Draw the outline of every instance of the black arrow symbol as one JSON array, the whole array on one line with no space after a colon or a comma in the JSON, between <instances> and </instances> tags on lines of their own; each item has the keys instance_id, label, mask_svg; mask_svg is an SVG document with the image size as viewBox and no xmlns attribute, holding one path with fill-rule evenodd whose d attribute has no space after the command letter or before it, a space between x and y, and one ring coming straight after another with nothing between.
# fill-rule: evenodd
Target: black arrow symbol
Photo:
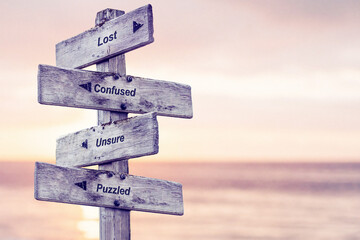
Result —
<instances>
[{"instance_id":1,"label":"black arrow symbol","mask_svg":"<svg viewBox=\"0 0 360 240\"><path fill-rule=\"evenodd\" d=\"M86 181L81 182L75 183L75 185L81 188L86 191Z\"/></svg>"},{"instance_id":2,"label":"black arrow symbol","mask_svg":"<svg viewBox=\"0 0 360 240\"><path fill-rule=\"evenodd\" d=\"M89 82L85 84L80 84L79 86L90 92L91 92L91 82Z\"/></svg>"},{"instance_id":3,"label":"black arrow symbol","mask_svg":"<svg viewBox=\"0 0 360 240\"><path fill-rule=\"evenodd\" d=\"M134 20L133 23L133 33L134 33L143 26L143 24L135 22Z\"/></svg>"},{"instance_id":4,"label":"black arrow symbol","mask_svg":"<svg viewBox=\"0 0 360 240\"><path fill-rule=\"evenodd\" d=\"M88 140L87 139L83 142L82 143L82 147L88 149Z\"/></svg>"}]
</instances>

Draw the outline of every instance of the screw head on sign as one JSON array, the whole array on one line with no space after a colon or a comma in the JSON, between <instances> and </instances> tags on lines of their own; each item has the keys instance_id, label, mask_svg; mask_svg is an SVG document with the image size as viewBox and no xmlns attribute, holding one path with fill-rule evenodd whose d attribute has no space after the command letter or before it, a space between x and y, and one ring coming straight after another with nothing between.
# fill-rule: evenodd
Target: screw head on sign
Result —
<instances>
[{"instance_id":1,"label":"screw head on sign","mask_svg":"<svg viewBox=\"0 0 360 240\"><path fill-rule=\"evenodd\" d=\"M116 207L120 206L120 203L117 199L116 201L115 199L114 204Z\"/></svg>"},{"instance_id":2,"label":"screw head on sign","mask_svg":"<svg viewBox=\"0 0 360 240\"><path fill-rule=\"evenodd\" d=\"M133 79L132 76L127 76L126 80L127 78L127 82L132 82Z\"/></svg>"},{"instance_id":3,"label":"screw head on sign","mask_svg":"<svg viewBox=\"0 0 360 240\"><path fill-rule=\"evenodd\" d=\"M113 77L116 81L117 80L120 78L120 75L118 74L114 74Z\"/></svg>"},{"instance_id":4,"label":"screw head on sign","mask_svg":"<svg viewBox=\"0 0 360 240\"><path fill-rule=\"evenodd\" d=\"M124 180L126 178L126 174L122 173L120 175L120 179Z\"/></svg>"},{"instance_id":5,"label":"screw head on sign","mask_svg":"<svg viewBox=\"0 0 360 240\"><path fill-rule=\"evenodd\" d=\"M127 108L125 103L122 103L120 107L121 107L122 110L126 110L126 108Z\"/></svg>"}]
</instances>

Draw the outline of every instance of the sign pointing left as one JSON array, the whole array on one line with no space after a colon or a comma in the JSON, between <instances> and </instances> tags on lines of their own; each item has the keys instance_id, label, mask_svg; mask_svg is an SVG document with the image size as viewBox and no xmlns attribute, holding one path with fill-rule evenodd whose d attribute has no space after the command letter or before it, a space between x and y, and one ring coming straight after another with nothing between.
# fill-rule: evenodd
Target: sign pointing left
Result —
<instances>
[{"instance_id":1,"label":"sign pointing left","mask_svg":"<svg viewBox=\"0 0 360 240\"><path fill-rule=\"evenodd\" d=\"M178 215L183 215L183 206L182 185L178 183L169 181L117 173L110 171L103 171L80 168L67 168L45 163L36 162L35 167L35 180L34 184L35 190L35 198L38 200L76 204L101 207L105 207L159 213Z\"/></svg>"},{"instance_id":2,"label":"sign pointing left","mask_svg":"<svg viewBox=\"0 0 360 240\"><path fill-rule=\"evenodd\" d=\"M57 139L56 154L56 162L58 166L80 167L108 163L114 161L156 154L158 151L158 123L156 117L156 113L148 113L124 120L121 120L106 124L85 129L62 137Z\"/></svg>"},{"instance_id":3,"label":"sign pointing left","mask_svg":"<svg viewBox=\"0 0 360 240\"><path fill-rule=\"evenodd\" d=\"M46 65L39 65L38 76L38 102L43 104L83 108L134 113L142 113L155 112L159 115L184 118L192 118L193 113L192 108L191 87L187 85L171 82L131 76L120 76L114 73L108 72L99 72L60 68Z\"/></svg>"}]
</instances>

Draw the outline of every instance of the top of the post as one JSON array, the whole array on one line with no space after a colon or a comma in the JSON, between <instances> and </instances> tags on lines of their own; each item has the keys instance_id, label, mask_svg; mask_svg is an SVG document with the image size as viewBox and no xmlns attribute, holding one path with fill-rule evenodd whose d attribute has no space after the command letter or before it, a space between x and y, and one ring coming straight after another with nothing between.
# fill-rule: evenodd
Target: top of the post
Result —
<instances>
[{"instance_id":1,"label":"top of the post","mask_svg":"<svg viewBox=\"0 0 360 240\"><path fill-rule=\"evenodd\" d=\"M105 22L120 16L124 14L125 14L125 12L121 10L107 8L107 9L100 11L96 14L95 25L96 26L100 26L104 24Z\"/></svg>"}]
</instances>

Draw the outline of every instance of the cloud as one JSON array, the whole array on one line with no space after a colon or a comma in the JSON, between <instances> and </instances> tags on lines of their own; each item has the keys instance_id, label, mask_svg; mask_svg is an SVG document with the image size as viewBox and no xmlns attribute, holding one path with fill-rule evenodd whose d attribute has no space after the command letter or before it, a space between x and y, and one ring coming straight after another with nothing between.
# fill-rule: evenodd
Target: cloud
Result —
<instances>
[{"instance_id":1,"label":"cloud","mask_svg":"<svg viewBox=\"0 0 360 240\"><path fill-rule=\"evenodd\" d=\"M196 0L172 1L157 0L152 2L154 14L155 42L148 46L126 54L128 74L189 84L192 88L194 107L194 119L180 122L189 129L178 131L178 120L170 119L163 121L169 133L162 133L166 150L161 150L160 157L167 157L176 152L183 157L191 157L196 153L198 157L219 156L225 150L229 157L245 156L238 146L243 144L248 147L246 156L260 156L257 147L265 147L270 155L279 156L281 144L288 146L288 153L292 156L302 152L295 145L300 144L307 152L300 156L311 156L312 151L320 156L341 156L341 150L352 152L352 156L356 156L358 146L354 139L359 135L357 107L359 103L360 52L359 1L309 1L303 0L255 1L239 1L235 0L215 1ZM53 2L42 0L29 1L15 0L11 2L0 2L0 22L4 35L0 40L2 54L0 58L1 83L0 94L0 110L3 117L0 121L3 126L0 130L7 136L23 137L28 142L32 142L31 134L39 134L38 142L50 134L53 140L57 134L64 134L96 124L92 116L97 114L92 110L84 110L38 105L37 100L37 64L55 65L55 44L93 27L96 12L108 7L119 8L128 11L149 3L145 1L104 1L100 2L76 1ZM5 138L1 141L5 149L14 149L7 156L16 156L15 140L10 142ZM26 153L35 155L41 150L28 146ZM339 140L328 140L328 136L345 138L342 144ZM46 148L51 148L50 143L43 143L45 153L52 156ZM322 146L322 150L317 152L313 146ZM196 142L201 148L198 152L195 148ZM298 135L301 142L291 138ZM171 141L178 133L179 139ZM335 144L343 146L336 149Z\"/></svg>"}]
</instances>

